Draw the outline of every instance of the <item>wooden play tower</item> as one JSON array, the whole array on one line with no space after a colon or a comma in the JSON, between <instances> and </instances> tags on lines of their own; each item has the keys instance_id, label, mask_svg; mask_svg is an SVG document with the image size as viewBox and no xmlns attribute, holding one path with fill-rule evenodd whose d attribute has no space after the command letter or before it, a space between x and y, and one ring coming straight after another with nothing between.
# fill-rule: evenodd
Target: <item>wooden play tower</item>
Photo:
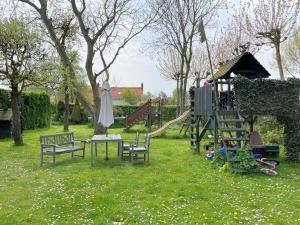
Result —
<instances>
[{"instance_id":1,"label":"wooden play tower","mask_svg":"<svg viewBox=\"0 0 300 225\"><path fill-rule=\"evenodd\" d=\"M249 79L262 78L266 78L270 76L269 72L259 63L251 53L246 52L221 66L214 76L215 82L211 79L208 84L201 87L194 87L190 88L191 106L190 146L197 152L200 152L200 145L203 138L208 130L212 131L214 138L215 147L221 140L223 143L225 148L228 161L230 161L232 155L231 153L239 150L248 140L246 130L243 126L245 121L241 116L238 110L234 106L234 94L232 82L232 78L236 75L240 75ZM200 131L200 120L204 125ZM214 96L216 92L218 96Z\"/></svg>"}]
</instances>

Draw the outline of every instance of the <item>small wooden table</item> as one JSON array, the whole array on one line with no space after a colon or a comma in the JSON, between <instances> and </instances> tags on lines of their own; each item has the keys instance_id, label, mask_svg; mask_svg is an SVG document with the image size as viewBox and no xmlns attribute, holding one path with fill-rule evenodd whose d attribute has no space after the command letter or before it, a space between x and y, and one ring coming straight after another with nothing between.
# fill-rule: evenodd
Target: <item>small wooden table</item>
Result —
<instances>
[{"instance_id":1,"label":"small wooden table","mask_svg":"<svg viewBox=\"0 0 300 225\"><path fill-rule=\"evenodd\" d=\"M106 143L106 160L108 160L108 143L110 142L114 142L118 143L118 155L120 162L122 159L122 141L121 135L117 134L112 134L108 135L94 135L91 140L91 164L93 167L94 161L94 150L96 150L96 155L97 153L97 143Z\"/></svg>"}]
</instances>

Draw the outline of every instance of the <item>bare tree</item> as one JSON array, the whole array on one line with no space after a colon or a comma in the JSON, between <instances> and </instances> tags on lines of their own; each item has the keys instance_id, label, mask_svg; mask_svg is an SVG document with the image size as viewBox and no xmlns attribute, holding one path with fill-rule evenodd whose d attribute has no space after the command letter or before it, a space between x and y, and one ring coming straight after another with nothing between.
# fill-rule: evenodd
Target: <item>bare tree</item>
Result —
<instances>
[{"instance_id":1,"label":"bare tree","mask_svg":"<svg viewBox=\"0 0 300 225\"><path fill-rule=\"evenodd\" d=\"M99 83L100 78L108 80L109 76L108 70L113 64L124 47L135 37L139 34L151 24L155 17L155 13L150 15L138 7L138 1L132 0L115 0L93 1L88 1L88 3L84 0L81 1L70 0L62 2L68 5L75 16L79 25L80 31L86 46L85 70L92 88L94 105L92 110L95 124L94 133L103 133L104 129L101 125L97 123L100 110L100 103ZM73 66L65 48L60 42L58 34L55 30L52 18L49 16L50 12L47 0L40 0L38 5L29 0L19 0L31 6L39 13L42 20L45 25L52 40L61 58L66 71L71 74L75 74ZM97 51L99 53L101 65L101 69L97 71L94 66L97 59L96 55ZM50 4L56 4L52 0ZM106 74L105 78L101 75Z\"/></svg>"},{"instance_id":2,"label":"bare tree","mask_svg":"<svg viewBox=\"0 0 300 225\"><path fill-rule=\"evenodd\" d=\"M196 48L195 51L194 56L191 63L191 77L195 83L197 79L199 83L202 80L207 79L210 74L210 70L209 65L208 58L207 54L205 50L201 48L202 49Z\"/></svg>"},{"instance_id":3,"label":"bare tree","mask_svg":"<svg viewBox=\"0 0 300 225\"><path fill-rule=\"evenodd\" d=\"M162 77L166 80L175 80L176 82L176 113L178 117L180 111L179 98L180 95L179 90L179 80L181 76L180 74L181 68L181 63L180 56L177 51L173 49L169 49L164 55L164 56L159 57L158 64L158 69L160 70Z\"/></svg>"},{"instance_id":4,"label":"bare tree","mask_svg":"<svg viewBox=\"0 0 300 225\"><path fill-rule=\"evenodd\" d=\"M62 29L58 29L57 25L57 21L53 20L57 8L55 4L61 1L54 1L40 0L36 1L36 3L29 0L21 0L19 1L25 3L33 8L37 12L40 19L43 23L54 46L59 56L65 72L66 74L70 74L71 77L75 77L75 70L72 64L70 57L68 56L68 52L64 43L64 32ZM83 95L79 91L75 91L74 93L76 97L84 108L86 112L93 116L93 110L88 103ZM65 3L59 6L64 9ZM57 16L56 19L60 19Z\"/></svg>"},{"instance_id":5,"label":"bare tree","mask_svg":"<svg viewBox=\"0 0 300 225\"><path fill-rule=\"evenodd\" d=\"M243 23L243 18L245 14L244 8L233 10L233 14L231 18L225 27L221 28L217 34L212 47L213 57L213 62L215 68L238 56L246 52L250 52L254 54L259 50L259 48L244 31L242 21Z\"/></svg>"},{"instance_id":6,"label":"bare tree","mask_svg":"<svg viewBox=\"0 0 300 225\"><path fill-rule=\"evenodd\" d=\"M284 68L290 75L295 76L296 74L300 75L300 27L298 27L294 29L292 36L287 42L283 49L283 62Z\"/></svg>"},{"instance_id":7,"label":"bare tree","mask_svg":"<svg viewBox=\"0 0 300 225\"><path fill-rule=\"evenodd\" d=\"M253 38L255 37L258 45L270 45L274 47L276 52L276 59L278 67L281 80L284 80L284 73L282 64L281 51L281 43L285 41L289 37L290 33L294 26L298 17L300 4L299 0L260 0L256 1L250 1L244 6L244 10L246 13L244 23L245 29Z\"/></svg>"},{"instance_id":8,"label":"bare tree","mask_svg":"<svg viewBox=\"0 0 300 225\"><path fill-rule=\"evenodd\" d=\"M156 0L160 3L163 2L163 6L160 9L160 18L157 31L160 33L157 44L165 48L172 48L176 50L180 56L180 76L179 80L180 104L180 113L182 113L184 109L184 105L186 97L187 80L188 80L190 73L192 58L193 58L194 44L198 36L198 26L202 18L206 18L208 22L220 5L222 1L220 0Z\"/></svg>"}]
</instances>

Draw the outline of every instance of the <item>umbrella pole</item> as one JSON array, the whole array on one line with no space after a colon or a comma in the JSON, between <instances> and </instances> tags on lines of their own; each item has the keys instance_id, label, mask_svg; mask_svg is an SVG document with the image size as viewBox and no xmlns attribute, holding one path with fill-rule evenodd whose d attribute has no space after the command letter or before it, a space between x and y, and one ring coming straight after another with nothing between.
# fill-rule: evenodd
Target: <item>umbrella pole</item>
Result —
<instances>
[{"instance_id":1,"label":"umbrella pole","mask_svg":"<svg viewBox=\"0 0 300 225\"><path fill-rule=\"evenodd\" d=\"M106 142L106 160L108 160L108 142ZM106 127L106 137L108 137L108 130Z\"/></svg>"}]
</instances>

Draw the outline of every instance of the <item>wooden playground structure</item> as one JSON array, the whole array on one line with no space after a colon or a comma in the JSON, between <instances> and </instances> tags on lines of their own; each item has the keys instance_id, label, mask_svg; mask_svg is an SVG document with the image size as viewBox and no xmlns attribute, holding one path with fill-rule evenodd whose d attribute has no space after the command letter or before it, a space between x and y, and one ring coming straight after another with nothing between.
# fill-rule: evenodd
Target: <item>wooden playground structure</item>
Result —
<instances>
[{"instance_id":1,"label":"wooden playground structure","mask_svg":"<svg viewBox=\"0 0 300 225\"><path fill-rule=\"evenodd\" d=\"M191 106L190 145L196 152L200 152L200 143L208 130L212 130L214 139L214 144L216 147L220 140L224 143L224 145L228 162L230 162L233 155L232 153L237 151L248 142L248 137L247 132L244 126L245 119L241 117L240 113L234 106L234 94L231 79L232 81L233 75L240 75L249 79L262 78L266 78L270 76L269 72L257 61L251 53L246 52L221 66L214 76L214 80L210 80L209 83L201 87L198 83L196 87L192 87L190 91L191 98L190 102ZM204 121L203 127L200 131L200 121ZM253 118L246 119L249 123L253 122Z\"/></svg>"},{"instance_id":2,"label":"wooden playground structure","mask_svg":"<svg viewBox=\"0 0 300 225\"><path fill-rule=\"evenodd\" d=\"M144 104L131 114L129 115L125 118L125 129L127 130L134 125L141 121L146 120L146 124L145 124L148 128L149 133L150 132L153 125L157 125L157 128L161 127L162 119L162 115L161 110L162 106L162 102L160 98L156 98L154 99L150 99Z\"/></svg>"}]
</instances>

